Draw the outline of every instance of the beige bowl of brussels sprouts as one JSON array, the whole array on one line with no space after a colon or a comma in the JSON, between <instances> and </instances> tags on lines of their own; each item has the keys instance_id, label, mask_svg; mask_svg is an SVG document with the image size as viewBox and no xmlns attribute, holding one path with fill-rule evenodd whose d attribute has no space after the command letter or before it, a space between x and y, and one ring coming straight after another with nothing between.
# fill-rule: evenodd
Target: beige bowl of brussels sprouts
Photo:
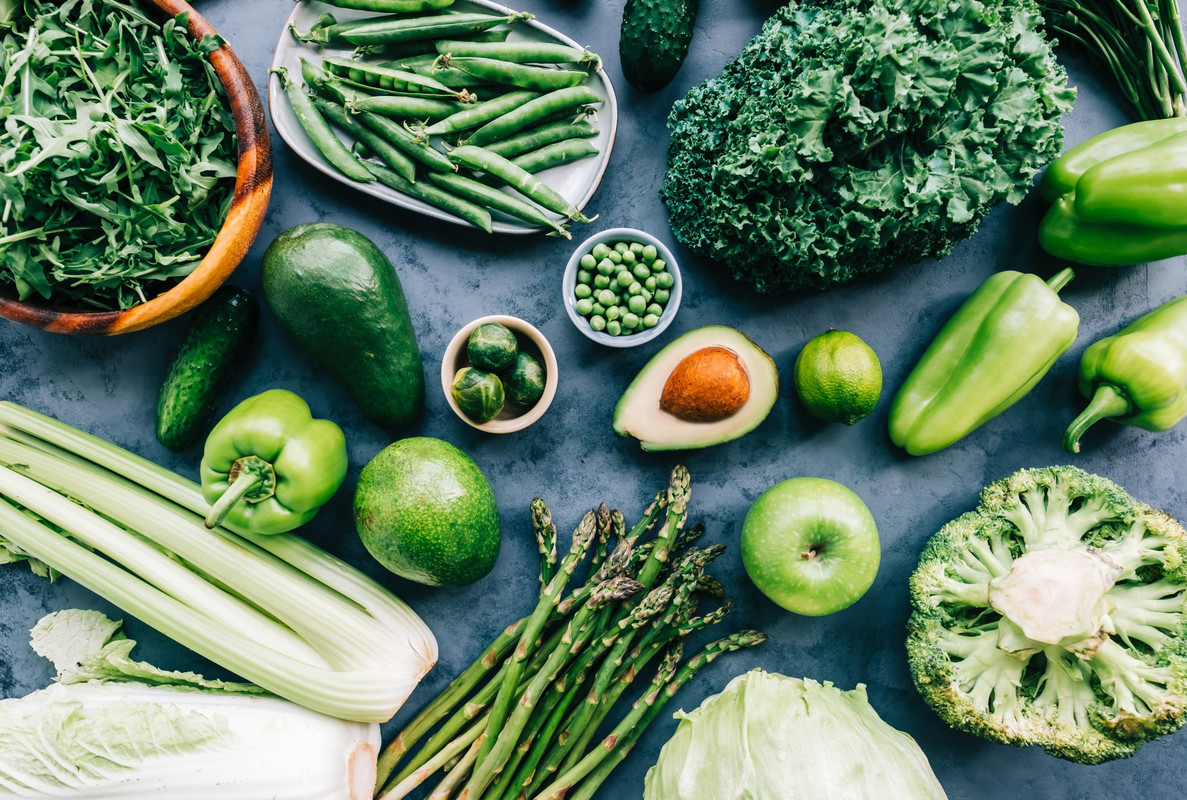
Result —
<instances>
[{"instance_id":1,"label":"beige bowl of brussels sprouts","mask_svg":"<svg viewBox=\"0 0 1187 800\"><path fill-rule=\"evenodd\" d=\"M474 320L459 330L447 346L442 360L441 377L443 390L448 403L459 418L476 429L491 433L503 434L520 430L532 424L544 414L555 396L558 374L557 360L551 346L539 330L525 320L505 315L491 315Z\"/></svg>"}]
</instances>

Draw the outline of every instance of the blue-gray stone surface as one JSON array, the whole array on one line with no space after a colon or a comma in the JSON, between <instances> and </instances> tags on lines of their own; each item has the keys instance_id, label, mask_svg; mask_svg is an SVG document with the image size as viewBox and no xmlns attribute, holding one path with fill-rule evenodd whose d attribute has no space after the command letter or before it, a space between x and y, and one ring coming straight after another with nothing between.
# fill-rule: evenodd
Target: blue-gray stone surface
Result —
<instances>
[{"instance_id":1,"label":"blue-gray stone surface","mask_svg":"<svg viewBox=\"0 0 1187 800\"><path fill-rule=\"evenodd\" d=\"M1038 199L996 208L976 235L943 261L907 266L847 287L777 301L755 296L673 242L658 191L665 166L667 111L688 88L716 74L778 6L769 0L705 0L688 60L670 88L650 96L633 91L622 79L616 51L622 0L523 0L517 5L604 55L621 104L618 139L606 177L586 212L600 215L589 231L626 225L645 229L672 243L683 268L685 298L673 325L660 340L638 348L616 351L591 343L572 326L560 303L560 277L572 244L545 237L488 236L390 207L326 178L298 159L275 135L275 190L265 226L232 281L258 292L260 254L279 231L317 219L349 225L369 236L390 256L405 287L425 361L429 403L423 421L404 434L442 437L468 452L488 475L498 498L504 529L503 551L492 574L469 588L432 590L385 574L358 543L351 517L351 489L361 467L393 437L365 422L344 389L265 317L257 347L225 405L274 386L294 390L347 431L352 467L344 489L308 528L307 536L382 580L420 613L440 638L440 661L386 734L470 663L497 631L535 604L537 561L526 510L532 496L548 499L563 532L571 529L585 509L604 500L635 518L678 456L694 478L690 518L708 523L707 540L730 546L715 568L738 605L722 628L760 627L771 636L763 647L720 659L684 690L670 708L692 708L735 675L754 667L851 686L866 683L872 704L888 722L916 737L953 800L1178 798L1187 790L1187 732L1148 745L1134 758L1096 767L1073 765L1032 749L1010 748L951 731L928 709L911 684L903 644L908 608L906 581L924 541L945 522L973 506L981 486L1021 468L1069 462L1110 477L1141 499L1180 518L1187 516L1187 426L1160 435L1103 423L1089 435L1082 455L1072 458L1059 447L1062 430L1083 403L1074 385L1077 359L1087 344L1187 289L1185 259L1116 271L1083 268L1063 295L1083 317L1078 341L1038 387L1012 409L945 452L913 459L892 446L885 431L890 397L944 320L993 271L1017 267L1050 275L1058 265L1037 248ZM610 431L610 409L630 378L662 345L680 333L710 322L737 326L774 357L782 374L781 395L768 421L743 440L683 455L647 454ZM798 474L829 477L852 487L870 506L882 532L883 564L872 589L856 606L828 618L803 618L784 612L756 591L743 572L737 541L745 511L765 487ZM106 339L54 335L0 323L0 395L65 420L195 478L201 446L173 456L153 438L153 407L169 354L185 330L184 318L142 333ZM465 426L447 407L437 378L442 351L459 326L492 312L521 316L539 327L555 347L561 366L557 399L539 423L517 434L491 437ZM887 392L871 416L851 428L817 423L794 400L790 366L805 341L831 326L856 332L882 357ZM120 614L66 579L51 586L18 566L0 568L0 696L18 696L47 684L52 671L28 647L27 631L44 612L81 604ZM289 0L203 0L198 8L230 42L264 93L270 58L292 4ZM1068 146L1127 120L1106 79L1076 61L1066 61L1081 95L1066 121ZM643 775L676 725L666 712L598 796L609 799L641 797ZM130 619L129 634L143 643L140 656L163 666L218 670Z\"/></svg>"}]
</instances>

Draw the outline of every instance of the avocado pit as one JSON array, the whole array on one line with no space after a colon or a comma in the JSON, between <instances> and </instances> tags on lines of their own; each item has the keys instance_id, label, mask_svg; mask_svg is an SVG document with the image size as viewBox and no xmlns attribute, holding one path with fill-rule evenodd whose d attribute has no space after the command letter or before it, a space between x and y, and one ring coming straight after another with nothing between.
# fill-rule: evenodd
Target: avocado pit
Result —
<instances>
[{"instance_id":1,"label":"avocado pit","mask_svg":"<svg viewBox=\"0 0 1187 800\"><path fill-rule=\"evenodd\" d=\"M684 357L669 374L660 395L660 408L679 419L691 422L714 422L728 418L739 411L749 399L751 388L749 375L743 362L735 352L725 347L716 345L701 348Z\"/></svg>"}]
</instances>

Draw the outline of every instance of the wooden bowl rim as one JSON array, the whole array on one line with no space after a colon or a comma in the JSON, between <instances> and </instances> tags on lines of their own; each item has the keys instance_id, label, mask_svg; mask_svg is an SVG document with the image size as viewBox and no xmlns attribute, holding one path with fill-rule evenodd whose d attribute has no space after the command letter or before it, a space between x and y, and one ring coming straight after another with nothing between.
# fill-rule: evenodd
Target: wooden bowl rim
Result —
<instances>
[{"instance_id":1,"label":"wooden bowl rim","mask_svg":"<svg viewBox=\"0 0 1187 800\"><path fill-rule=\"evenodd\" d=\"M24 302L0 295L0 317L51 332L112 335L140 330L173 318L190 310L208 298L235 270L246 254L262 225L271 194L272 170L270 134L258 93L247 71L226 41L208 56L227 95L236 127L237 151L236 182L231 207L209 250L192 272L170 289L144 303L120 311L60 311L50 307ZM196 41L207 35L217 35L217 31L186 0L147 0L170 17L188 12L187 31Z\"/></svg>"}]
</instances>

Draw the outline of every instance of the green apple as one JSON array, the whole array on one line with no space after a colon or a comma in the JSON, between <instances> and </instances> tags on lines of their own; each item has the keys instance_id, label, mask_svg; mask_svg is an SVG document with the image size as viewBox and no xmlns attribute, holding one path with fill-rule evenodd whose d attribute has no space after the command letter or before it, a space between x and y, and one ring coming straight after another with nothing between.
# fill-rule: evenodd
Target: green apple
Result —
<instances>
[{"instance_id":1,"label":"green apple","mask_svg":"<svg viewBox=\"0 0 1187 800\"><path fill-rule=\"evenodd\" d=\"M747 575L764 594L781 607L802 615L821 616L841 611L861 598L873 583L880 561L880 543L875 521L867 506L852 490L834 481L820 478L802 477L785 480L769 488L757 499L745 517L741 537L742 556Z\"/></svg>"}]
</instances>

